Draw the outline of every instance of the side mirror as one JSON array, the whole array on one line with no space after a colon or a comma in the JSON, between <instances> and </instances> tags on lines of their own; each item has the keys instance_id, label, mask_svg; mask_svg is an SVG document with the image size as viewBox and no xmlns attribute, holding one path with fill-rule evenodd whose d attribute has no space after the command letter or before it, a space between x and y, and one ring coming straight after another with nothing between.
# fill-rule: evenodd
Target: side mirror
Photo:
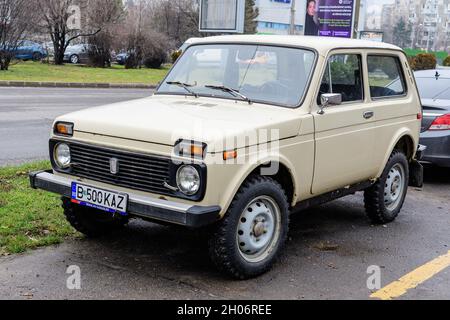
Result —
<instances>
[{"instance_id":1,"label":"side mirror","mask_svg":"<svg viewBox=\"0 0 450 320\"><path fill-rule=\"evenodd\" d=\"M341 105L342 103L342 94L338 93L327 93L321 95L321 104L320 109L318 112L318 114L325 114L324 109L330 106L331 105Z\"/></svg>"}]
</instances>

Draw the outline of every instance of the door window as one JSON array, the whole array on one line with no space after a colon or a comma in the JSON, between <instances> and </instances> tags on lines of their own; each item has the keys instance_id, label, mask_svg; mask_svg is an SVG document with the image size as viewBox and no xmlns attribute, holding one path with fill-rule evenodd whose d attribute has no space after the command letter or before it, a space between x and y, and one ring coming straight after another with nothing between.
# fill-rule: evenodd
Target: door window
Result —
<instances>
[{"instance_id":1,"label":"door window","mask_svg":"<svg viewBox=\"0 0 450 320\"><path fill-rule=\"evenodd\" d=\"M329 59L325 73L323 77L317 102L320 106L320 96L325 93L341 93L343 102L362 101L364 96L363 91L362 71L361 62L361 56L357 54L336 54Z\"/></svg>"}]
</instances>

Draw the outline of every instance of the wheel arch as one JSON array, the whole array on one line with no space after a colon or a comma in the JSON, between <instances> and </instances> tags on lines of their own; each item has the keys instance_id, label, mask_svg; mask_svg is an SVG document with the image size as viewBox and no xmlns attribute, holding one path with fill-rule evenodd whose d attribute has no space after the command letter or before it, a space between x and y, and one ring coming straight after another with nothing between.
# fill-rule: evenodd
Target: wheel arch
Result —
<instances>
[{"instance_id":1,"label":"wheel arch","mask_svg":"<svg viewBox=\"0 0 450 320\"><path fill-rule=\"evenodd\" d=\"M286 193L290 207L295 205L298 187L298 183L295 178L296 176L294 167L286 158L278 157L269 157L271 158L264 159L250 165L241 170L238 175L239 178L235 180L237 182L230 182L233 184L233 188L229 195L226 195L227 201L223 215L227 211L232 201L241 187L247 179L253 175L261 175L260 170L265 167L278 164L278 169L276 174L272 175L265 175L268 177L272 178L278 182Z\"/></svg>"},{"instance_id":2,"label":"wheel arch","mask_svg":"<svg viewBox=\"0 0 450 320\"><path fill-rule=\"evenodd\" d=\"M390 144L386 154L385 154L383 163L376 177L380 177L388 161L390 156L394 150L399 150L405 153L406 156L409 162L414 158L418 144L413 137L411 130L405 128L398 131L393 137Z\"/></svg>"}]
</instances>

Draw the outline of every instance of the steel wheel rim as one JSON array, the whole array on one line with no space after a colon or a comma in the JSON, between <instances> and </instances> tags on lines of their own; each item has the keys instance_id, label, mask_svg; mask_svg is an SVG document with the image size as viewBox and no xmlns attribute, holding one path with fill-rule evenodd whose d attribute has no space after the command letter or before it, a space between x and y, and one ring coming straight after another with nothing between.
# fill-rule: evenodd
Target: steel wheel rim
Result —
<instances>
[{"instance_id":1,"label":"steel wheel rim","mask_svg":"<svg viewBox=\"0 0 450 320\"><path fill-rule=\"evenodd\" d=\"M384 201L386 209L393 211L397 207L400 202L402 198L405 186L405 171L402 165L396 164L391 168L389 172L385 183L384 194Z\"/></svg>"},{"instance_id":2,"label":"steel wheel rim","mask_svg":"<svg viewBox=\"0 0 450 320\"><path fill-rule=\"evenodd\" d=\"M78 57L74 55L74 56L71 57L71 61L73 64L77 64L78 62Z\"/></svg>"},{"instance_id":3,"label":"steel wheel rim","mask_svg":"<svg viewBox=\"0 0 450 320\"><path fill-rule=\"evenodd\" d=\"M261 196L252 200L245 208L241 214L238 222L236 239L240 255L248 262L256 263L262 261L268 257L278 241L281 225L281 212L279 207L271 197L265 196Z\"/></svg>"}]
</instances>

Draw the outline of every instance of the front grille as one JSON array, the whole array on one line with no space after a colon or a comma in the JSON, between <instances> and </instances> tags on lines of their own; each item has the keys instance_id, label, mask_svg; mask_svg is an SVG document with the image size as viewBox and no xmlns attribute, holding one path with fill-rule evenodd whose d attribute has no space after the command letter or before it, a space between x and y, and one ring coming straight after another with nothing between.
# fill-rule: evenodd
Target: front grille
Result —
<instances>
[{"instance_id":1,"label":"front grille","mask_svg":"<svg viewBox=\"0 0 450 320\"><path fill-rule=\"evenodd\" d=\"M72 162L73 164L71 173L77 176L115 185L148 192L166 195L170 195L171 191L163 186L164 182L169 181L170 163L170 158L131 153L85 145L70 144ZM112 174L110 170L110 158L116 158L119 163L119 170L117 174Z\"/></svg>"}]
</instances>

